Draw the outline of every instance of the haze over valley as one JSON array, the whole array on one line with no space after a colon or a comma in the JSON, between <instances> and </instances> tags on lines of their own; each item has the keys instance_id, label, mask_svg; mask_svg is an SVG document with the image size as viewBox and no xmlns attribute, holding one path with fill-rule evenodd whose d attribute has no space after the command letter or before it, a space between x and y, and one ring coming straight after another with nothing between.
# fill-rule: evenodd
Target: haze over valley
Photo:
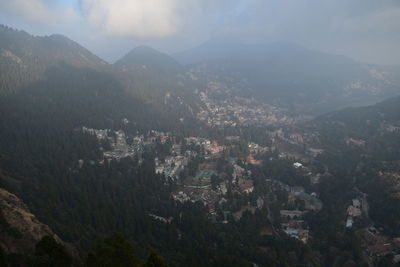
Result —
<instances>
[{"instance_id":1,"label":"haze over valley","mask_svg":"<svg viewBox=\"0 0 400 267\"><path fill-rule=\"evenodd\" d=\"M254 1L247 3L180 1L150 1L148 5L133 1L118 0L120 6L100 1L56 1L52 4L39 0L0 1L0 116L0 266L318 266L397 266L400 261L400 57L395 48L398 5L391 1L320 4L313 6L320 14L311 13L309 0L291 4ZM370 35L364 35L364 22L371 27ZM56 28L61 34L46 34ZM349 44L359 47L356 52Z\"/></svg>"}]
</instances>

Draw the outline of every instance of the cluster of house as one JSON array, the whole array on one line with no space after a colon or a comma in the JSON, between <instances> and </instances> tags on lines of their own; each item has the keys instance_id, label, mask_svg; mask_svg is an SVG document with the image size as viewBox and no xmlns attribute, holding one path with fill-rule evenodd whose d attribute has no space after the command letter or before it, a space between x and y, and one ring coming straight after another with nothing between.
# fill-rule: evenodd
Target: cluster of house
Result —
<instances>
[{"instance_id":1,"label":"cluster of house","mask_svg":"<svg viewBox=\"0 0 400 267\"><path fill-rule=\"evenodd\" d=\"M82 131L96 136L99 141L107 141L110 145L111 149L102 151L104 156L103 160L119 159L136 155L140 156L146 146L156 143L165 143L170 141L171 147L170 153L166 156L155 158L155 172L170 178L174 181L179 180L179 175L187 166L189 162L197 157L201 156L205 159L207 164L200 166L195 175L183 183L176 192L172 193L172 197L177 201L182 202L190 201L195 202L200 201L207 207L211 215L217 215L216 208L217 203L220 205L227 201L225 198L229 188L235 194L251 194L254 190L253 180L250 179L251 172L238 164L237 158L228 158L228 164L230 164L232 171L232 179L227 179L227 174L219 173L215 170L215 163L214 159L221 157L223 151L228 148L208 139L193 136L185 138L183 142L177 143L171 134L155 131L151 131L144 135L129 136L129 142L127 141L128 137L124 131L112 131L108 129L91 129L83 126ZM248 144L251 157L246 159L249 163L258 164L261 162L256 160L252 157L264 153L269 149L254 143ZM169 219L151 214L150 216L157 220L168 223ZM199 146L201 153L187 149L189 145ZM232 141L237 141L239 137L231 137ZM212 185L214 181L218 181L217 185ZM313 199L309 199L309 203L313 203Z\"/></svg>"},{"instance_id":2,"label":"cluster of house","mask_svg":"<svg viewBox=\"0 0 400 267\"><path fill-rule=\"evenodd\" d=\"M302 133L294 131L294 132L287 131L281 128L277 130L271 131L267 131L267 135L270 137L273 145L279 145L283 143L286 144L290 144L302 149L307 148L301 153L304 153L304 156L309 156L314 158L323 153L324 149L317 147L320 142L318 134L313 132L304 132ZM290 156L292 155L284 155L284 157Z\"/></svg>"},{"instance_id":3,"label":"cluster of house","mask_svg":"<svg viewBox=\"0 0 400 267\"><path fill-rule=\"evenodd\" d=\"M297 199L304 201L305 206L303 207L307 210L313 211L317 211L317 212L321 210L323 206L322 201L317 198L317 194L314 192L310 194L306 193L304 189L304 187L298 186L291 186L290 189L288 197L289 202L293 202Z\"/></svg>"},{"instance_id":4,"label":"cluster of house","mask_svg":"<svg viewBox=\"0 0 400 267\"><path fill-rule=\"evenodd\" d=\"M217 215L216 208L217 202L220 206L227 201L225 198L229 187L234 194L250 194L254 189L253 181L249 178L251 173L237 164L237 159L232 157L227 160L232 167L232 180L226 179L219 180L222 176L226 178L226 174L220 174L214 169L207 168L207 164L199 168L195 176L186 180L184 185L179 188L177 192L172 193L172 197L177 201L182 202L190 201L194 202L199 201L203 203L208 209L210 215ZM220 182L212 187L212 180L214 176Z\"/></svg>"},{"instance_id":5,"label":"cluster of house","mask_svg":"<svg viewBox=\"0 0 400 267\"><path fill-rule=\"evenodd\" d=\"M176 143L173 137L169 137L167 134L163 136L159 137L161 143L165 143L166 141L171 140L173 144L172 143L171 151L170 155L166 157L162 160L155 158L155 163L156 167L155 172L161 174L163 174L167 177L177 180L181 171L186 167L190 160L198 156L198 152L190 150L182 151L182 144ZM201 147L204 152L204 155L202 155L205 159L209 159L213 158L218 157L225 148L225 146L220 145L216 142L209 141L209 139L191 136L184 139L187 145L193 145ZM198 180L210 181L213 174L207 175L212 172L204 172L197 175L196 176Z\"/></svg>"},{"instance_id":6,"label":"cluster of house","mask_svg":"<svg viewBox=\"0 0 400 267\"><path fill-rule=\"evenodd\" d=\"M174 200L179 202L184 203L188 201L196 202L190 198L185 192L181 191L180 191L176 193L172 193L172 196Z\"/></svg>"},{"instance_id":7,"label":"cluster of house","mask_svg":"<svg viewBox=\"0 0 400 267\"><path fill-rule=\"evenodd\" d=\"M260 160L255 159L255 157L268 151L269 149L270 148L261 146L258 144L252 142L248 144L250 154L249 152L249 154L246 159L246 162L250 164L257 165L259 165L263 162Z\"/></svg>"},{"instance_id":8,"label":"cluster of house","mask_svg":"<svg viewBox=\"0 0 400 267\"><path fill-rule=\"evenodd\" d=\"M109 159L115 159L119 160L119 159L127 157L132 156L140 150L141 150L141 146L129 146L126 141L126 136L125 132L121 130L115 131L108 129L91 129L93 128L82 127L82 132L90 134L96 136L99 141L103 140L108 141L111 147L111 150L104 151L104 150L101 146L100 149L103 150L103 154L104 158Z\"/></svg>"},{"instance_id":9,"label":"cluster of house","mask_svg":"<svg viewBox=\"0 0 400 267\"><path fill-rule=\"evenodd\" d=\"M99 141L100 149L103 153L103 158L98 160L97 160L100 165L104 164L104 159L109 161L113 159L119 160L122 158L131 157L142 150L143 146L139 144L135 146L129 146L126 141L126 136L124 131L120 130L116 131L112 131L111 129L98 129L88 128L84 126L81 129L83 133L89 134L95 136ZM102 146L101 141L105 141L110 144L111 148L110 150L105 150ZM80 169L85 162L81 158L78 162ZM89 164L93 165L95 164L95 160L91 160Z\"/></svg>"},{"instance_id":10,"label":"cluster of house","mask_svg":"<svg viewBox=\"0 0 400 267\"><path fill-rule=\"evenodd\" d=\"M400 124L396 124L398 125L394 124L394 125L390 124L388 125L386 125L384 126L386 131L393 133L400 133Z\"/></svg>"},{"instance_id":11,"label":"cluster of house","mask_svg":"<svg viewBox=\"0 0 400 267\"><path fill-rule=\"evenodd\" d=\"M168 218L156 215L149 213L148 215L152 218L163 223L166 223L167 224L171 223L174 218L172 217L168 217Z\"/></svg>"},{"instance_id":12,"label":"cluster of house","mask_svg":"<svg viewBox=\"0 0 400 267\"><path fill-rule=\"evenodd\" d=\"M221 199L221 195L216 191L212 189L211 185L195 186L187 185L178 192L172 194L173 199L182 203L189 201L193 202L200 202L207 208L209 213L212 214L216 213L216 205Z\"/></svg>"},{"instance_id":13,"label":"cluster of house","mask_svg":"<svg viewBox=\"0 0 400 267\"><path fill-rule=\"evenodd\" d=\"M177 180L181 171L186 167L190 160L191 160L198 156L202 156L204 159L212 161L212 159L217 158L221 156L221 152L225 150L225 146L220 145L216 142L210 141L209 139L191 136L184 139L187 145L191 145L200 146L204 154L200 155L196 152L191 150L181 151L182 145L175 143L172 145L171 154L163 159L155 158L155 173L163 174L167 177ZM229 158L229 163L233 167L232 180L232 184L233 192L240 193L251 193L254 189L253 182L248 177L252 174L237 164L237 158ZM210 185L213 176L218 176L218 174L215 170L207 168L200 168L194 177L192 186L206 185ZM268 149L252 142L249 146L252 153L263 153ZM223 195L227 193L227 181L222 181L217 187L218 192ZM183 193L176 195L173 197L180 201L188 201L187 194ZM199 199L195 193L192 199ZM210 201L202 201L206 203Z\"/></svg>"},{"instance_id":14,"label":"cluster of house","mask_svg":"<svg viewBox=\"0 0 400 267\"><path fill-rule=\"evenodd\" d=\"M168 156L162 161L158 159L160 158L155 157L155 172L158 174L163 174L164 176L172 179L175 180L179 179L179 175L180 173L185 167L188 163L189 157L190 154L186 153L184 155L174 156Z\"/></svg>"},{"instance_id":15,"label":"cluster of house","mask_svg":"<svg viewBox=\"0 0 400 267\"><path fill-rule=\"evenodd\" d=\"M209 139L192 136L190 137L186 137L185 140L186 144L192 145L199 146L203 148L205 152L205 159L209 159L211 157L218 157L220 153L226 149L226 147L218 144L217 142L209 140Z\"/></svg>"},{"instance_id":16,"label":"cluster of house","mask_svg":"<svg viewBox=\"0 0 400 267\"><path fill-rule=\"evenodd\" d=\"M253 99L247 99L239 97L236 97L231 100L224 99L223 101L219 101L209 98L205 92L199 92L199 97L206 108L200 110L197 116L198 119L205 122L210 126L225 126L248 125L259 125L282 124L292 124L296 120L288 116L278 108L274 106L262 104ZM209 90L213 91L218 90L219 83L213 83L209 85Z\"/></svg>"},{"instance_id":17,"label":"cluster of house","mask_svg":"<svg viewBox=\"0 0 400 267\"><path fill-rule=\"evenodd\" d=\"M251 171L246 169L238 163L238 159L234 157L227 158L227 161L230 166L232 171L231 176L232 180L227 177L231 174L219 173L214 169L213 159L220 158L221 154L227 147L221 146L216 143L204 138L192 137L186 137L185 142L192 145L201 146L207 155L206 159L206 163L201 165L194 176L189 179L185 179L184 184L179 187L172 195L173 199L183 203L189 201L195 202L200 201L207 207L211 216L216 215L216 208L217 202L219 207L228 200L225 199L228 189L234 194L251 194L254 190L254 184L251 178ZM262 162L254 159L254 156L262 154L268 151L268 147L264 147L254 143L249 143L248 145L250 156L244 159L249 163L254 164L259 164ZM166 169L171 170L172 166L183 166L179 163L175 164L182 159L180 157L172 157L166 158L164 164L156 163L158 173ZM319 200L303 192L297 197L305 199L307 208L314 209L319 209ZM239 137L231 136L228 140L239 141ZM256 204L262 206L260 199ZM169 167L165 168L165 163ZM222 221L227 222L226 218ZM218 180L218 184L214 183ZM213 176L216 179L213 181Z\"/></svg>"},{"instance_id":18,"label":"cluster of house","mask_svg":"<svg viewBox=\"0 0 400 267\"><path fill-rule=\"evenodd\" d=\"M201 202L206 207L207 207L210 213L215 213L215 204L220 200L221 196L221 190L213 190L211 183L212 177L217 175L216 171L208 169L204 169L200 168L197 172L193 179L186 181L184 185L180 187L178 192L172 193L173 200L183 203L188 201L195 202Z\"/></svg>"},{"instance_id":19,"label":"cluster of house","mask_svg":"<svg viewBox=\"0 0 400 267\"><path fill-rule=\"evenodd\" d=\"M351 228L353 225L355 216L356 217L358 217L362 215L361 207L361 203L359 199L353 199L352 201L352 205L349 205L347 209L347 215L346 226L347 228Z\"/></svg>"},{"instance_id":20,"label":"cluster of house","mask_svg":"<svg viewBox=\"0 0 400 267\"><path fill-rule=\"evenodd\" d=\"M311 171L308 167L303 165L302 163L298 162L294 162L293 165L294 168L297 169L301 169L305 175L309 178L311 184L315 185L320 183L321 175L320 173L316 173Z\"/></svg>"},{"instance_id":21,"label":"cluster of house","mask_svg":"<svg viewBox=\"0 0 400 267\"><path fill-rule=\"evenodd\" d=\"M304 222L303 217L306 212L307 211L293 210L280 210L281 222L281 227L284 232L288 235L301 241L304 243L307 243L309 236L309 231L305 226Z\"/></svg>"},{"instance_id":22,"label":"cluster of house","mask_svg":"<svg viewBox=\"0 0 400 267\"><path fill-rule=\"evenodd\" d=\"M362 230L359 233L361 240L362 247L366 253L371 259L374 262L379 262L379 259L384 258L388 259L388 257L392 259L393 264L400 264L400 238L390 238L382 234L379 230L374 227L370 227Z\"/></svg>"},{"instance_id":23,"label":"cluster of house","mask_svg":"<svg viewBox=\"0 0 400 267\"><path fill-rule=\"evenodd\" d=\"M304 222L302 219L303 215L309 211L320 211L322 208L322 203L317 197L316 193L309 194L305 192L304 187L298 186L293 186L288 190L288 201L293 203L296 199L304 201L304 211L296 210L281 210L280 212L283 219L281 226L284 231L289 235L300 240L305 243L307 242L309 235L309 230L304 228Z\"/></svg>"},{"instance_id":24,"label":"cluster of house","mask_svg":"<svg viewBox=\"0 0 400 267\"><path fill-rule=\"evenodd\" d=\"M203 169L199 169L193 179L176 193L173 193L172 195L174 199L181 202L192 201L192 202L201 201L205 206L209 207L210 214L213 212L214 204L224 198L228 191L228 187L231 187L233 193L242 194L249 194L254 191L254 186L253 181L243 175L241 169L234 169L234 178L230 184L228 180L221 181L213 191L211 184L211 180L213 176L218 176L218 174L215 170Z\"/></svg>"},{"instance_id":25,"label":"cluster of house","mask_svg":"<svg viewBox=\"0 0 400 267\"><path fill-rule=\"evenodd\" d=\"M99 139L106 139L110 132L112 131L109 129L98 129L88 128L84 126L82 128L82 132L85 133L86 133L93 135L97 135L95 136Z\"/></svg>"},{"instance_id":26,"label":"cluster of house","mask_svg":"<svg viewBox=\"0 0 400 267\"><path fill-rule=\"evenodd\" d=\"M293 203L297 200L303 201L304 205L301 210L297 207L294 209L284 209L280 210L281 222L281 227L284 232L289 235L306 243L308 239L309 235L309 230L305 226L304 222L303 217L308 211L314 211L318 212L322 209L323 205L322 201L318 199L316 193L312 193L310 194L306 193L304 187L298 186L290 186L279 181L271 179L267 179L267 182L273 190L280 189L285 190L288 194L288 204Z\"/></svg>"},{"instance_id":27,"label":"cluster of house","mask_svg":"<svg viewBox=\"0 0 400 267\"><path fill-rule=\"evenodd\" d=\"M242 193L246 193L248 194L254 191L254 186L253 182L254 181L249 178L251 175L251 171L245 169L237 164L236 159L237 158L230 158L229 161L233 168L232 179L231 187L233 188L232 192L235 193L241 194Z\"/></svg>"},{"instance_id":28,"label":"cluster of house","mask_svg":"<svg viewBox=\"0 0 400 267\"><path fill-rule=\"evenodd\" d=\"M118 160L122 158L131 157L133 157L138 151L142 150L142 146L138 144L137 146L133 145L133 146L128 145L126 141L126 135L124 131L118 129L115 133L114 139L113 137L108 137L112 150L103 152L104 157L109 159L113 158Z\"/></svg>"},{"instance_id":29,"label":"cluster of house","mask_svg":"<svg viewBox=\"0 0 400 267\"><path fill-rule=\"evenodd\" d=\"M318 143L319 141L318 134L311 132L302 132L298 131L295 129L288 129L280 128L275 130L266 132L271 138L278 138L274 141L280 141L277 139L279 139L295 145L301 145L311 143Z\"/></svg>"},{"instance_id":30,"label":"cluster of house","mask_svg":"<svg viewBox=\"0 0 400 267\"><path fill-rule=\"evenodd\" d=\"M132 157L138 155L140 161L142 152L146 146L152 145L157 142L163 144L169 140L174 141L175 137L168 133L153 130L148 132L146 135L142 134L140 135L130 136L131 141L128 145L126 133L122 130L113 131L109 129L98 129L88 128L84 126L81 129L83 133L94 135L99 140L100 146L100 150L102 150L104 159L98 160L101 164L105 159L110 160L113 159L119 160L127 157ZM102 145L101 141L107 141L110 145L111 149L106 150ZM126 119L122 120L125 124L130 122Z\"/></svg>"},{"instance_id":31,"label":"cluster of house","mask_svg":"<svg viewBox=\"0 0 400 267\"><path fill-rule=\"evenodd\" d=\"M348 137L344 139L344 140L347 145L360 146L364 146L366 142L365 140L357 139Z\"/></svg>"},{"instance_id":32,"label":"cluster of house","mask_svg":"<svg viewBox=\"0 0 400 267\"><path fill-rule=\"evenodd\" d=\"M195 151L187 150L183 152L181 144L174 143L171 148L171 155L167 156L161 160L157 157L155 159L155 172L159 174L163 174L164 176L175 180L179 179L179 175L184 169L187 165L189 161L197 156L197 152Z\"/></svg>"},{"instance_id":33,"label":"cluster of house","mask_svg":"<svg viewBox=\"0 0 400 267\"><path fill-rule=\"evenodd\" d=\"M268 151L269 148L268 147L264 147L256 143L252 142L251 141L248 145L250 154L262 154Z\"/></svg>"}]
</instances>

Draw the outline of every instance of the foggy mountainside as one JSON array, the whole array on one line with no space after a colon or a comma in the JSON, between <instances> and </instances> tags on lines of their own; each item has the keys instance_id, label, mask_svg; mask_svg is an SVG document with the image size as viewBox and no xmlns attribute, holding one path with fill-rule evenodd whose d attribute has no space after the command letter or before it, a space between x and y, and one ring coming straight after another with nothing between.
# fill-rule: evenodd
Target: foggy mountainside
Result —
<instances>
[{"instance_id":1,"label":"foggy mountainside","mask_svg":"<svg viewBox=\"0 0 400 267\"><path fill-rule=\"evenodd\" d=\"M278 103L292 108L302 113L320 114L329 111L348 106L358 106L372 104L398 94L400 68L393 67L385 67L357 62L349 58L310 50L290 42L280 42L263 45L250 45L215 42L210 41L202 46L175 55L176 59L183 63L189 63L190 71L210 81L226 83L241 96L258 98L268 103ZM202 55L212 55L208 57Z\"/></svg>"},{"instance_id":2,"label":"foggy mountainside","mask_svg":"<svg viewBox=\"0 0 400 267\"><path fill-rule=\"evenodd\" d=\"M256 43L234 42L215 39L193 48L169 55L147 46L132 47L123 57L110 64L76 42L62 35L38 36L0 24L0 266L143 266L147 267L172 266L399 266L400 257L400 67L360 62L349 57L311 49L289 41Z\"/></svg>"}]
</instances>

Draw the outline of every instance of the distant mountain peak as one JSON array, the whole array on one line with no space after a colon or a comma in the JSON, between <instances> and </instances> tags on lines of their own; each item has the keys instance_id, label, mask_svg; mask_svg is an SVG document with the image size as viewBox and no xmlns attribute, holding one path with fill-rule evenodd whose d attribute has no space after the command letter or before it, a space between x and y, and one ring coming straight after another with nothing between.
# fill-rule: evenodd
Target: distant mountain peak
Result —
<instances>
[{"instance_id":1,"label":"distant mountain peak","mask_svg":"<svg viewBox=\"0 0 400 267\"><path fill-rule=\"evenodd\" d=\"M168 55L161 52L153 48L146 46L142 45L135 48L129 52L123 57L114 64L117 66L127 68L125 67L145 66L156 71L167 73L176 73L182 71L182 66L174 59Z\"/></svg>"},{"instance_id":2,"label":"distant mountain peak","mask_svg":"<svg viewBox=\"0 0 400 267\"><path fill-rule=\"evenodd\" d=\"M53 34L51 35L43 37L49 39L50 39L50 40L63 42L76 43L67 37L61 34Z\"/></svg>"},{"instance_id":3,"label":"distant mountain peak","mask_svg":"<svg viewBox=\"0 0 400 267\"><path fill-rule=\"evenodd\" d=\"M104 61L79 44L63 35L55 34L48 36L33 36L23 31L17 30L0 24L0 65L1 81L3 85L0 89L0 94L7 92L8 93L16 91L32 82L42 79L47 71L56 66L62 63L81 68L103 69L106 64Z\"/></svg>"},{"instance_id":4,"label":"distant mountain peak","mask_svg":"<svg viewBox=\"0 0 400 267\"><path fill-rule=\"evenodd\" d=\"M163 54L163 53L149 46L144 45L140 45L131 50L128 54L133 53L150 53Z\"/></svg>"},{"instance_id":5,"label":"distant mountain peak","mask_svg":"<svg viewBox=\"0 0 400 267\"><path fill-rule=\"evenodd\" d=\"M174 54L173 57L182 64L194 64L196 63L225 58L240 57L249 57L254 56L257 58L262 57L269 54L273 54L277 52L282 53L305 53L310 51L310 50L294 42L285 40L268 43L246 43L228 39L218 38L214 38L194 48Z\"/></svg>"}]
</instances>

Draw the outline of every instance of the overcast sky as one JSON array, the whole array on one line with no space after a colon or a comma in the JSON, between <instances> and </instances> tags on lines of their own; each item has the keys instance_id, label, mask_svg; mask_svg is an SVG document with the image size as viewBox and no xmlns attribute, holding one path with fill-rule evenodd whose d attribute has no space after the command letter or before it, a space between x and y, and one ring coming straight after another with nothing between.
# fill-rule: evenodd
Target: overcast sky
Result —
<instances>
[{"instance_id":1,"label":"overcast sky","mask_svg":"<svg viewBox=\"0 0 400 267\"><path fill-rule=\"evenodd\" d=\"M112 62L137 45L146 44L167 53L177 52L200 44L210 39L224 37L242 42L269 42L283 40L292 41L313 49L349 56L360 61L384 64L400 65L400 0L0 0L0 23L38 35L61 33L78 42L106 60Z\"/></svg>"}]
</instances>

